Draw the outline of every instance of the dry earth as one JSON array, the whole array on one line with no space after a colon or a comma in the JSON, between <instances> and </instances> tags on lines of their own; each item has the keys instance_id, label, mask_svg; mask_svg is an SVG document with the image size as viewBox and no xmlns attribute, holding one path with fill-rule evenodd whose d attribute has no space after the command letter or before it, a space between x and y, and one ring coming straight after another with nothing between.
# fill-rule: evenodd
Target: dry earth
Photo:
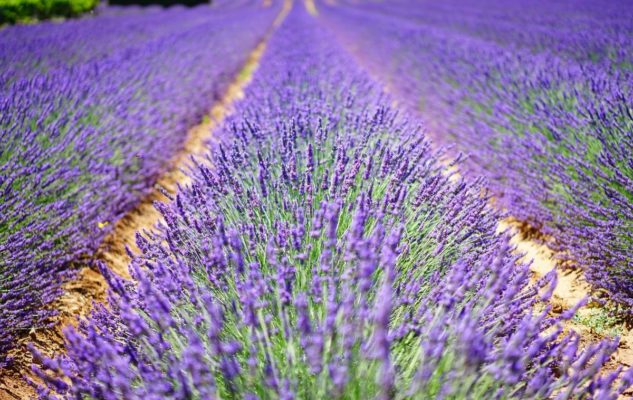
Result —
<instances>
[{"instance_id":1,"label":"dry earth","mask_svg":"<svg viewBox=\"0 0 633 400\"><path fill-rule=\"evenodd\" d=\"M566 322L564 328L568 330L573 330L581 335L581 341L587 344L606 338L616 336L620 337L619 347L607 365L606 371L614 371L618 366L629 367L633 366L633 331L623 322L619 322L614 317L612 322L595 323L598 318L609 319L609 311L605 309L602 303L594 300L600 294L592 289L579 268L562 267L554 252L546 245L546 240L538 235L540 234L528 226L512 218L507 218L499 223L498 230L502 231L509 230L512 235L511 243L516 247L516 251L522 253L524 262L531 262L532 280L536 281L552 270L557 270L557 284L550 302L553 308L553 313L557 314L570 309L586 297L590 299L586 305L578 310L574 319Z\"/></svg>"}]
</instances>

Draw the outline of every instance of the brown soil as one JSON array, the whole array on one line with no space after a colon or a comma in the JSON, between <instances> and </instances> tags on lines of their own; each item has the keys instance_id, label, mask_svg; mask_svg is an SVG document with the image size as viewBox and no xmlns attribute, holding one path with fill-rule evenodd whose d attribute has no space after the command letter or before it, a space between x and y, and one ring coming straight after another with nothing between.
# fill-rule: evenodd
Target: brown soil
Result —
<instances>
[{"instance_id":1,"label":"brown soil","mask_svg":"<svg viewBox=\"0 0 633 400\"><path fill-rule=\"evenodd\" d=\"M304 4L306 9L310 15L314 16L318 16L318 11L315 4L314 0L304 0Z\"/></svg>"},{"instance_id":2,"label":"brown soil","mask_svg":"<svg viewBox=\"0 0 633 400\"><path fill-rule=\"evenodd\" d=\"M560 262L555 258L556 254L545 244L546 240L538 237L539 233L535 231L525 224L511 218L508 218L499 222L498 231L509 231L512 236L511 243L516 247L516 251L524 254L522 261L531 262L532 280L536 281L552 270L557 270L557 284L550 302L553 307L552 312L558 314L575 306L578 302L587 297L600 295L594 291L586 280L581 270L577 268L561 268ZM610 373L620 366L627 367L633 366L633 332L624 322L612 324L610 328L618 331L620 338L619 347L606 366L605 371ZM608 337L609 336L575 320L565 321L564 327L566 331L574 330L581 335L581 341L586 345ZM601 302L589 301L586 305L578 310L576 314L579 318L591 318L593 311L598 310L602 307ZM633 391L627 394L632 395Z\"/></svg>"},{"instance_id":3,"label":"brown soil","mask_svg":"<svg viewBox=\"0 0 633 400\"><path fill-rule=\"evenodd\" d=\"M244 88L250 82L264 52L269 38L284 19L292 7L292 0L285 0L283 7L264 37L250 54L242 68L227 89L221 100L212 107L204 122L190 129L182 150L169 162L167 170L157 181L152 192L133 209L116 223L112 233L107 236L95 257L105 262L112 271L121 276L129 277L127 269L130 259L125 246L138 253L135 238L136 232L151 231L161 220L160 214L153 206L154 202L169 200L161 193L161 188L172 194L176 192L178 184L182 186L190 183L190 178L184 173L191 164L190 157L203 156L207 150L207 143L213 131L232 110L232 104L244 96ZM79 272L77 278L64 286L65 292L53 306L59 313L52 328L35 330L24 336L11 354L15 360L11 368L0 370L0 400L27 399L35 397L35 392L22 376L36 380L30 368L34 358L26 348L27 343L31 343L43 354L49 357L61 354L65 351L62 329L66 326L77 324L78 318L87 316L94 302L106 303L107 284L103 276L95 270L84 266Z\"/></svg>"}]
</instances>

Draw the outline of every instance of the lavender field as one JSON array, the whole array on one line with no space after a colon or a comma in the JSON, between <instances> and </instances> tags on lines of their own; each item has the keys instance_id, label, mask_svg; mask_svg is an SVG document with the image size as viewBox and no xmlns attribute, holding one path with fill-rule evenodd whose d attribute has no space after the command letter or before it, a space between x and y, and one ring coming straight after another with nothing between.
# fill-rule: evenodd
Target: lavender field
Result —
<instances>
[{"instance_id":1,"label":"lavender field","mask_svg":"<svg viewBox=\"0 0 633 400\"><path fill-rule=\"evenodd\" d=\"M633 65L633 3L619 0L452 0L441 2L426 0L222 0L194 7L101 6L96 12L79 18L0 27L0 399L617 399L633 397Z\"/></svg>"}]
</instances>

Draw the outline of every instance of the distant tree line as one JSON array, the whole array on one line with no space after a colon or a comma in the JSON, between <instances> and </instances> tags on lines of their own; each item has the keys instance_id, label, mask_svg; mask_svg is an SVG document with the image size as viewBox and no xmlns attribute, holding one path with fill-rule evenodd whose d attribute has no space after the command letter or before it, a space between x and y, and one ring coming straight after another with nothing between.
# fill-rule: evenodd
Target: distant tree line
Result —
<instances>
[{"instance_id":1,"label":"distant tree line","mask_svg":"<svg viewBox=\"0 0 633 400\"><path fill-rule=\"evenodd\" d=\"M58 17L65 18L74 17L88 12L94 9L99 4L100 0L0 0L0 25L35 21ZM143 6L154 5L159 5L165 7L176 5L182 5L190 7L200 4L210 4L213 0L108 0L103 3L115 5L139 5Z\"/></svg>"},{"instance_id":2,"label":"distant tree line","mask_svg":"<svg viewBox=\"0 0 633 400\"><path fill-rule=\"evenodd\" d=\"M22 22L28 22L56 17L72 17L89 11L95 8L98 4L100 0L0 0L0 24Z\"/></svg>"}]
</instances>

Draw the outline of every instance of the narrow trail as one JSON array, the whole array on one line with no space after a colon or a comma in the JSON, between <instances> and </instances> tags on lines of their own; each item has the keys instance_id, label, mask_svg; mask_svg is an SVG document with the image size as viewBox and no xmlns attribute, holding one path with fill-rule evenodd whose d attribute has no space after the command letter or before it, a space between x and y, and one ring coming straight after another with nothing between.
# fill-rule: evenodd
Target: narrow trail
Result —
<instances>
[{"instance_id":1,"label":"narrow trail","mask_svg":"<svg viewBox=\"0 0 633 400\"><path fill-rule=\"evenodd\" d=\"M557 285L550 301L554 314L559 314L574 307L577 303L586 297L590 299L596 294L584 276L580 268L563 268L554 251L538 239L538 233L525 224L511 217L499 221L497 231L502 232L506 231L511 237L510 243L515 247L517 254L523 254L522 262L530 263L531 281L535 282L554 269L557 274ZM574 319L564 322L563 328L567 331L574 330L579 334L583 343L588 344L609 337L620 336L619 348L606 365L606 371L611 372L620 367L633 367L633 329L627 327L624 323L611 320L608 312L603 305L595 301L590 301L578 310ZM362 56L362 49L355 45L342 39L341 42L355 59L358 64L364 67L371 78L377 82L382 82L385 91L392 94L395 92L390 82L379 78L375 72L371 62L366 62ZM304 0L308 11L314 6L313 0ZM392 107L400 107L394 95ZM315 6L313 16L319 16ZM451 160L441 160L447 166ZM330 4L335 0L325 0ZM450 170L458 175L458 171ZM494 202L490 205L496 208ZM633 391L626 394L633 395ZM436 136L429 134L430 138Z\"/></svg>"},{"instance_id":2,"label":"narrow trail","mask_svg":"<svg viewBox=\"0 0 633 400\"><path fill-rule=\"evenodd\" d=\"M160 214L153 205L156 201L168 201L162 190L174 195L179 185L187 185L191 179L185 172L191 164L190 157L201 157L208 151L207 143L211 138L213 132L233 110L232 103L244 97L244 88L250 83L267 46L269 39L286 17L292 7L292 0L284 0L282 8L266 33L248 57L240 70L229 85L221 99L213 105L202 122L188 131L187 138L181 151L170 160L167 171L157 179L153 190L136 207L115 223L113 230L104 240L94 258L104 262L110 270L123 277L129 277L127 266L131 260L125 248L129 248L134 252L139 252L136 242L136 232L152 231L162 220ZM33 361L31 355L26 349L27 343L31 343L46 356L51 356L65 352L64 339L62 331L65 326L77 324L78 317L88 316L94 302L106 303L108 286L104 277L96 270L87 266L80 269L76 279L64 285L64 293L53 305L59 312L53 327L45 329L31 331L10 354L16 361L14 368L0 371L0 400L28 399L37 397L35 392L22 376L37 380L29 368Z\"/></svg>"},{"instance_id":3,"label":"narrow trail","mask_svg":"<svg viewBox=\"0 0 633 400\"><path fill-rule=\"evenodd\" d=\"M633 331L621 323L608 324L610 332L604 332L599 322L595 324L589 323L592 319L608 317L608 313L599 302L590 299L596 294L579 268L569 269L562 269L555 252L536 238L534 233L524 224L512 218L507 218L499 223L499 231L507 230L512 233L511 243L516 247L516 251L524 254L523 261L531 262L532 280L536 281L552 270L556 270L558 281L550 302L553 307L553 312L557 314L572 308L579 302L586 297L590 298L588 304L577 311L575 318L565 324L566 329L576 331L586 343L610 336L620 336L620 341L619 347L607 366L607 370L611 371L620 366L629 367L633 366Z\"/></svg>"},{"instance_id":4,"label":"narrow trail","mask_svg":"<svg viewBox=\"0 0 633 400\"><path fill-rule=\"evenodd\" d=\"M315 4L314 0L304 0L304 5L308 13L313 16L318 16L318 11Z\"/></svg>"}]
</instances>

